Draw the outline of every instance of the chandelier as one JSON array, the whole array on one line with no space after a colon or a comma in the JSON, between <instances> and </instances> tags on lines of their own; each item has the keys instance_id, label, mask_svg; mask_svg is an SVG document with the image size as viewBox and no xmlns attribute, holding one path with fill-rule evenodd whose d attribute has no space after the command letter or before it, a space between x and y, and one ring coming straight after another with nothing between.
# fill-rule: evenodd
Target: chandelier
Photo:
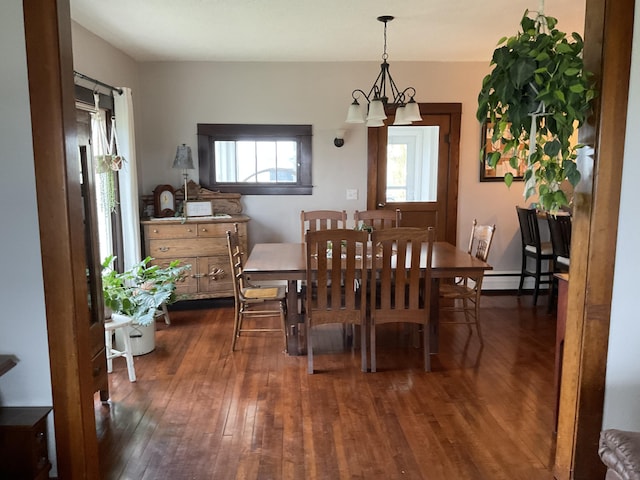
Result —
<instances>
[{"instance_id":1,"label":"chandelier","mask_svg":"<svg viewBox=\"0 0 640 480\"><path fill-rule=\"evenodd\" d=\"M407 125L415 121L421 121L419 107L414 98L416 91L412 86L400 91L393 80L389 71L387 48L387 23L394 19L393 15L377 16L377 20L384 23L384 48L380 73L368 93L356 88L352 93L353 101L349 108L346 123L366 123L367 127L376 127L384 125L384 121L387 117L385 113L385 106L389 105L397 107L393 125ZM362 97L367 101L367 109L357 101ZM388 91L390 96L386 96Z\"/></svg>"}]
</instances>

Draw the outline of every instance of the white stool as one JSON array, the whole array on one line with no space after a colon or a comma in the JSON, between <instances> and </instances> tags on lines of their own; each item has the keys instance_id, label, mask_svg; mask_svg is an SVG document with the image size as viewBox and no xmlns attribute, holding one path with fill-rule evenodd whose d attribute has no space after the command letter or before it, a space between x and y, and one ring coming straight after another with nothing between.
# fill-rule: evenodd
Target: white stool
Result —
<instances>
[{"instance_id":1,"label":"white stool","mask_svg":"<svg viewBox=\"0 0 640 480\"><path fill-rule=\"evenodd\" d=\"M114 319L113 315L110 321L104 323L105 333L106 355L107 363L107 369L108 373L111 373L113 369L112 364L112 359L119 357L125 357L127 364L129 379L132 383L136 381L136 377L133 358L130 338L127 332L123 335L124 341L124 349L121 351L114 349L112 344L114 331L119 328L123 328L131 325L133 319L117 315Z\"/></svg>"},{"instance_id":2,"label":"white stool","mask_svg":"<svg viewBox=\"0 0 640 480\"><path fill-rule=\"evenodd\" d=\"M155 318L159 318L157 317L163 316L166 325L170 325L171 323L168 310L166 303L163 302L160 309L156 310L154 317Z\"/></svg>"}]
</instances>

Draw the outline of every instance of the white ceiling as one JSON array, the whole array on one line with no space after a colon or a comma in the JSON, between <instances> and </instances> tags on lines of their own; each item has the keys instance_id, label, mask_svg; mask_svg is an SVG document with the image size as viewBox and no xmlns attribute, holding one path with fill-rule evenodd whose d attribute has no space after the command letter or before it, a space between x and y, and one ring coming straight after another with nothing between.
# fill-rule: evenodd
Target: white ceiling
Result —
<instances>
[{"instance_id":1,"label":"white ceiling","mask_svg":"<svg viewBox=\"0 0 640 480\"><path fill-rule=\"evenodd\" d=\"M387 25L387 50L390 61L488 61L500 37L513 35L519 30L519 21L526 9L538 10L542 0L218 0L71 0L71 19L138 61L380 61L383 48L383 24L375 19L381 15L392 15L396 18ZM565 32L583 32L585 0L548 0L544 5L544 13L559 19L558 28Z\"/></svg>"}]
</instances>

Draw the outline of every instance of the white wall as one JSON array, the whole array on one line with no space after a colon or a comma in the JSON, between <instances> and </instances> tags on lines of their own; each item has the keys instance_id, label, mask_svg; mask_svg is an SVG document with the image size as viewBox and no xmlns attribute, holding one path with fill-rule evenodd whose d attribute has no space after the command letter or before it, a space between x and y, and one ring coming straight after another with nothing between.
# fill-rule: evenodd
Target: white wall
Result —
<instances>
[{"instance_id":1,"label":"white wall","mask_svg":"<svg viewBox=\"0 0 640 480\"><path fill-rule=\"evenodd\" d=\"M2 227L0 257L3 272L0 276L0 303L3 307L0 317L0 354L14 354L18 359L17 365L0 379L0 406L52 406L52 397L40 247L33 156L22 4L22 0L8 0L2 3L0 19L0 62L3 66L0 73L0 140L3 172L0 178L0 223ZM53 447L53 428L51 415L49 421L50 456L53 461L55 474L55 451Z\"/></svg>"},{"instance_id":2,"label":"white wall","mask_svg":"<svg viewBox=\"0 0 640 480\"><path fill-rule=\"evenodd\" d=\"M299 213L300 209L331 208L352 210L364 208L366 203L366 179L367 137L365 126L343 124L353 88L370 88L379 70L379 62L319 63L263 63L163 62L138 64L96 36L74 23L73 28L74 65L76 70L114 85L131 86L134 94L141 194L150 194L156 185L168 183L178 187L182 184L181 172L171 168L177 144L186 143L197 153L196 123L296 123L313 125L314 194L310 196L243 196L244 212L253 218L249 228L249 243L272 241L296 241L299 237ZM390 71L398 85L415 87L420 102L461 102L462 106L458 224L458 244L466 244L473 217L482 223L497 223L497 230L489 260L496 272L520 272L520 240L514 205L524 203L521 183L515 183L509 190L501 183L479 183L480 126L475 117L477 98L483 76L489 71L489 57L486 62L391 62ZM489 288L512 288L517 285L517 278L504 278L484 281ZM333 147L334 132L340 128L347 128L344 148ZM358 188L359 200L346 200L346 189ZM198 171L190 172L190 179L198 181Z\"/></svg>"},{"instance_id":3,"label":"white wall","mask_svg":"<svg viewBox=\"0 0 640 480\"><path fill-rule=\"evenodd\" d=\"M638 135L640 128L640 6L636 3L635 12L635 25L626 131L625 152L619 219L618 234L607 365L603 427L640 431L640 318L638 314L636 281L639 262L637 256L640 233L640 217L637 212L638 195L636 191L640 177L640 139Z\"/></svg>"},{"instance_id":4,"label":"white wall","mask_svg":"<svg viewBox=\"0 0 640 480\"><path fill-rule=\"evenodd\" d=\"M142 192L149 194L157 184L168 183L179 186L181 182L180 172L171 169L176 146L184 142L197 151L196 123L288 123L313 125L313 173L314 193L310 196L243 196L244 211L252 218L249 231L250 243L270 241L297 241L299 237L299 211L322 208L354 210L366 208L367 132L363 125L343 124L353 88L369 89L380 69L377 62L333 63L146 63L140 65L142 116L137 121L139 157L142 161ZM461 102L462 108L459 207L459 243L466 244L472 219L498 224L498 229L490 261L497 270L519 271L520 242L514 205L522 203L521 182L509 190L501 183L479 183L480 126L475 117L478 93L483 76L488 72L488 63L469 62L461 63L391 62L390 70L397 84L416 87L420 102ZM338 127L347 129L344 148L335 148L332 140ZM346 200L346 189L358 188L359 200ZM197 182L198 174L196 169L189 176Z\"/></svg>"}]
</instances>

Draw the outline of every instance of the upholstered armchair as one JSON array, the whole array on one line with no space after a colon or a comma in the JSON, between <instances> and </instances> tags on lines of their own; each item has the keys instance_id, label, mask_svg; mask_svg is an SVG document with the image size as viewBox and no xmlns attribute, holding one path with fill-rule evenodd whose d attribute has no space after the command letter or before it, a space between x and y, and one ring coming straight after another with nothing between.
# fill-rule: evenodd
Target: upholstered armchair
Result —
<instances>
[{"instance_id":1,"label":"upholstered armchair","mask_svg":"<svg viewBox=\"0 0 640 480\"><path fill-rule=\"evenodd\" d=\"M601 431L599 445L599 454L602 461L608 468L605 480L640 480L640 432L634 432L611 429Z\"/></svg>"}]
</instances>

